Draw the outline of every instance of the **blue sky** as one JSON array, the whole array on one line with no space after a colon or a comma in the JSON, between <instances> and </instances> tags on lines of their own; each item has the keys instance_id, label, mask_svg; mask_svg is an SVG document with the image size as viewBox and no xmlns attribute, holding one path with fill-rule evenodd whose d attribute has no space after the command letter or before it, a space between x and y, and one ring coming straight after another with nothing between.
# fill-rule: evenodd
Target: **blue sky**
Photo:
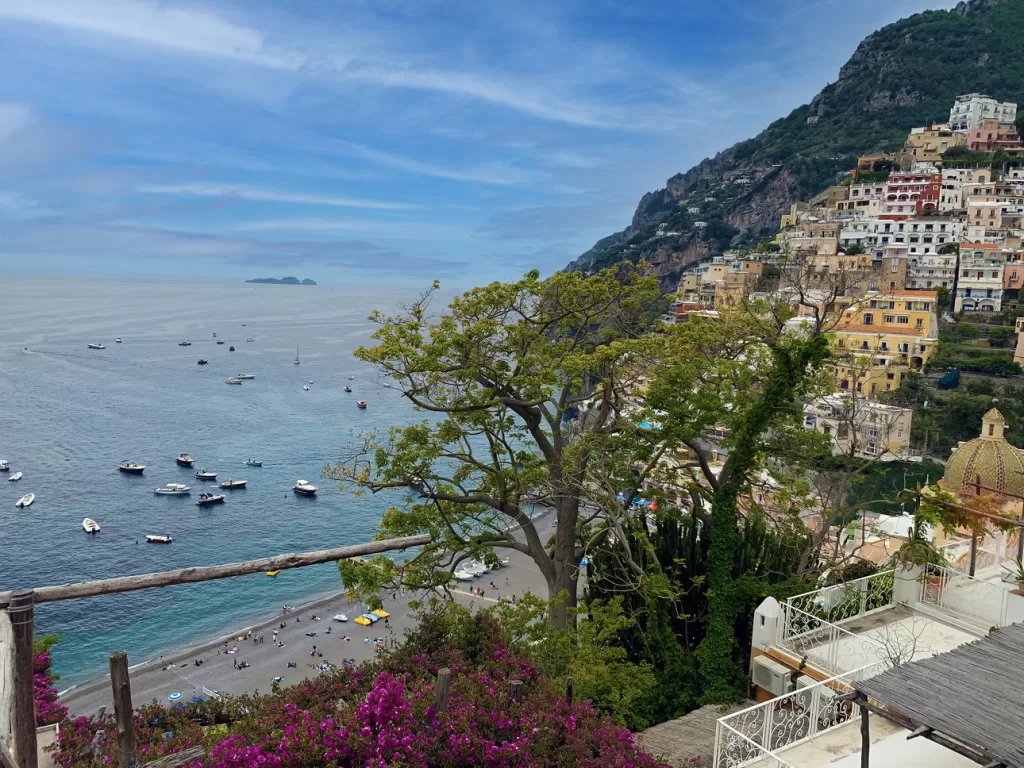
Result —
<instances>
[{"instance_id":1,"label":"blue sky","mask_svg":"<svg viewBox=\"0 0 1024 768\"><path fill-rule=\"evenodd\" d=\"M862 37L881 25L926 8L951 7L945 0L696 0L686 2L359 0L195 2L167 0L0 0L0 271L240 277L296 274L326 281L424 282L433 278L465 284L512 278L535 266L547 274L627 223L640 196L701 159L750 135L810 98L831 79Z\"/></svg>"}]
</instances>

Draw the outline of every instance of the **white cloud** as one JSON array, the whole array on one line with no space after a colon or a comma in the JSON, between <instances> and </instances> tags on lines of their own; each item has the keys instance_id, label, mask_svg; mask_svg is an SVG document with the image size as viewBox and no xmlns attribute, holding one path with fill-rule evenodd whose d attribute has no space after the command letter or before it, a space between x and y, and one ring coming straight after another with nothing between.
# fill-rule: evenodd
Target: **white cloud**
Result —
<instances>
[{"instance_id":1,"label":"white cloud","mask_svg":"<svg viewBox=\"0 0 1024 768\"><path fill-rule=\"evenodd\" d=\"M465 169L453 169L378 150L362 145L347 142L343 144L359 156L379 164L416 174L459 181L504 186L516 186L529 184L536 181L536 175L529 171L498 163L487 166Z\"/></svg>"},{"instance_id":2,"label":"white cloud","mask_svg":"<svg viewBox=\"0 0 1024 768\"><path fill-rule=\"evenodd\" d=\"M261 189L248 186L223 183L196 182L180 184L149 184L136 187L138 192L152 194L238 198L260 202L276 202L341 207L387 210L405 210L422 208L420 204L390 202L332 196L316 195Z\"/></svg>"}]
</instances>

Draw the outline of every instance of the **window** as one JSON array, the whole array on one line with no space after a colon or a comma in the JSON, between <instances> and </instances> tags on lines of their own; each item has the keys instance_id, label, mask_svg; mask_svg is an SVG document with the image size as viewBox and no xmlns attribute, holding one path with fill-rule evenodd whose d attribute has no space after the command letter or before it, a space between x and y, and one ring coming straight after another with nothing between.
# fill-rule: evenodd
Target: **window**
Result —
<instances>
[{"instance_id":1,"label":"window","mask_svg":"<svg viewBox=\"0 0 1024 768\"><path fill-rule=\"evenodd\" d=\"M873 325L874 318L872 313L865 313L863 319L863 325Z\"/></svg>"},{"instance_id":2,"label":"window","mask_svg":"<svg viewBox=\"0 0 1024 768\"><path fill-rule=\"evenodd\" d=\"M897 319L898 324L909 324L909 317L905 316L899 316Z\"/></svg>"},{"instance_id":3,"label":"window","mask_svg":"<svg viewBox=\"0 0 1024 768\"><path fill-rule=\"evenodd\" d=\"M890 281L889 286L890 290L895 290L897 286L897 285L896 281Z\"/></svg>"},{"instance_id":4,"label":"window","mask_svg":"<svg viewBox=\"0 0 1024 768\"><path fill-rule=\"evenodd\" d=\"M895 316L891 315L885 315L884 318L884 322L888 324L894 323L895 321Z\"/></svg>"},{"instance_id":5,"label":"window","mask_svg":"<svg viewBox=\"0 0 1024 768\"><path fill-rule=\"evenodd\" d=\"M920 329L919 330L923 329L923 319L917 319L915 325L916 329Z\"/></svg>"},{"instance_id":6,"label":"window","mask_svg":"<svg viewBox=\"0 0 1024 768\"><path fill-rule=\"evenodd\" d=\"M895 274L898 270L898 262L894 261L893 261L891 265L891 272Z\"/></svg>"}]
</instances>

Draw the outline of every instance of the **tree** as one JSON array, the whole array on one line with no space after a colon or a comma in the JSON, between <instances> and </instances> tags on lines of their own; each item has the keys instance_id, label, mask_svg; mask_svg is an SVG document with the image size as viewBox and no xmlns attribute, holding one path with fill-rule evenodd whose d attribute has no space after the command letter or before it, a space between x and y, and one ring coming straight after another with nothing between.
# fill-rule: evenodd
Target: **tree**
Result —
<instances>
[{"instance_id":1,"label":"tree","mask_svg":"<svg viewBox=\"0 0 1024 768\"><path fill-rule=\"evenodd\" d=\"M992 326L988 332L988 340L992 346L1001 347L1008 346L1008 342L1015 336L1014 328L1007 326Z\"/></svg>"},{"instance_id":2,"label":"tree","mask_svg":"<svg viewBox=\"0 0 1024 768\"><path fill-rule=\"evenodd\" d=\"M643 333L639 321L660 298L656 281L628 265L589 276L559 273L543 282L535 271L517 282L474 289L452 301L446 313L432 319L428 314L430 292L396 318L374 313L376 346L360 348L355 355L393 379L415 408L430 415L422 422L390 429L387 435L368 435L325 473L343 484L375 492L411 488L412 494L382 515L380 537L429 533L434 541L401 566L379 557L375 569L339 564L345 585L372 594L391 584L430 589L447 583L460 562L469 557L493 560L495 547L518 550L532 558L547 582L551 624L562 629L576 600L579 563L588 546L620 528L643 481L669 446L654 430L639 427L628 415L641 377L663 347L663 336ZM554 511L555 534L545 542L529 512L533 506Z\"/></svg>"}]
</instances>

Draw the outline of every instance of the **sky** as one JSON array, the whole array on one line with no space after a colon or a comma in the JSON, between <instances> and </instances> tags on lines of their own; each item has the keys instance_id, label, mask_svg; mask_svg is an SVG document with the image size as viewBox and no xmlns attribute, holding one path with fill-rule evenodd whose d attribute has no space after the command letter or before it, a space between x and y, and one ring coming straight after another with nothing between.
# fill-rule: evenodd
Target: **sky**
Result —
<instances>
[{"instance_id":1,"label":"sky","mask_svg":"<svg viewBox=\"0 0 1024 768\"><path fill-rule=\"evenodd\" d=\"M334 283L426 283L434 279L467 285L514 278L533 268L549 274L628 223L640 197L701 159L753 134L809 99L831 80L864 36L882 25L926 9L953 6L944 0L628 0L449 0L0 0L0 280L5 273L246 277L293 275Z\"/></svg>"}]
</instances>

